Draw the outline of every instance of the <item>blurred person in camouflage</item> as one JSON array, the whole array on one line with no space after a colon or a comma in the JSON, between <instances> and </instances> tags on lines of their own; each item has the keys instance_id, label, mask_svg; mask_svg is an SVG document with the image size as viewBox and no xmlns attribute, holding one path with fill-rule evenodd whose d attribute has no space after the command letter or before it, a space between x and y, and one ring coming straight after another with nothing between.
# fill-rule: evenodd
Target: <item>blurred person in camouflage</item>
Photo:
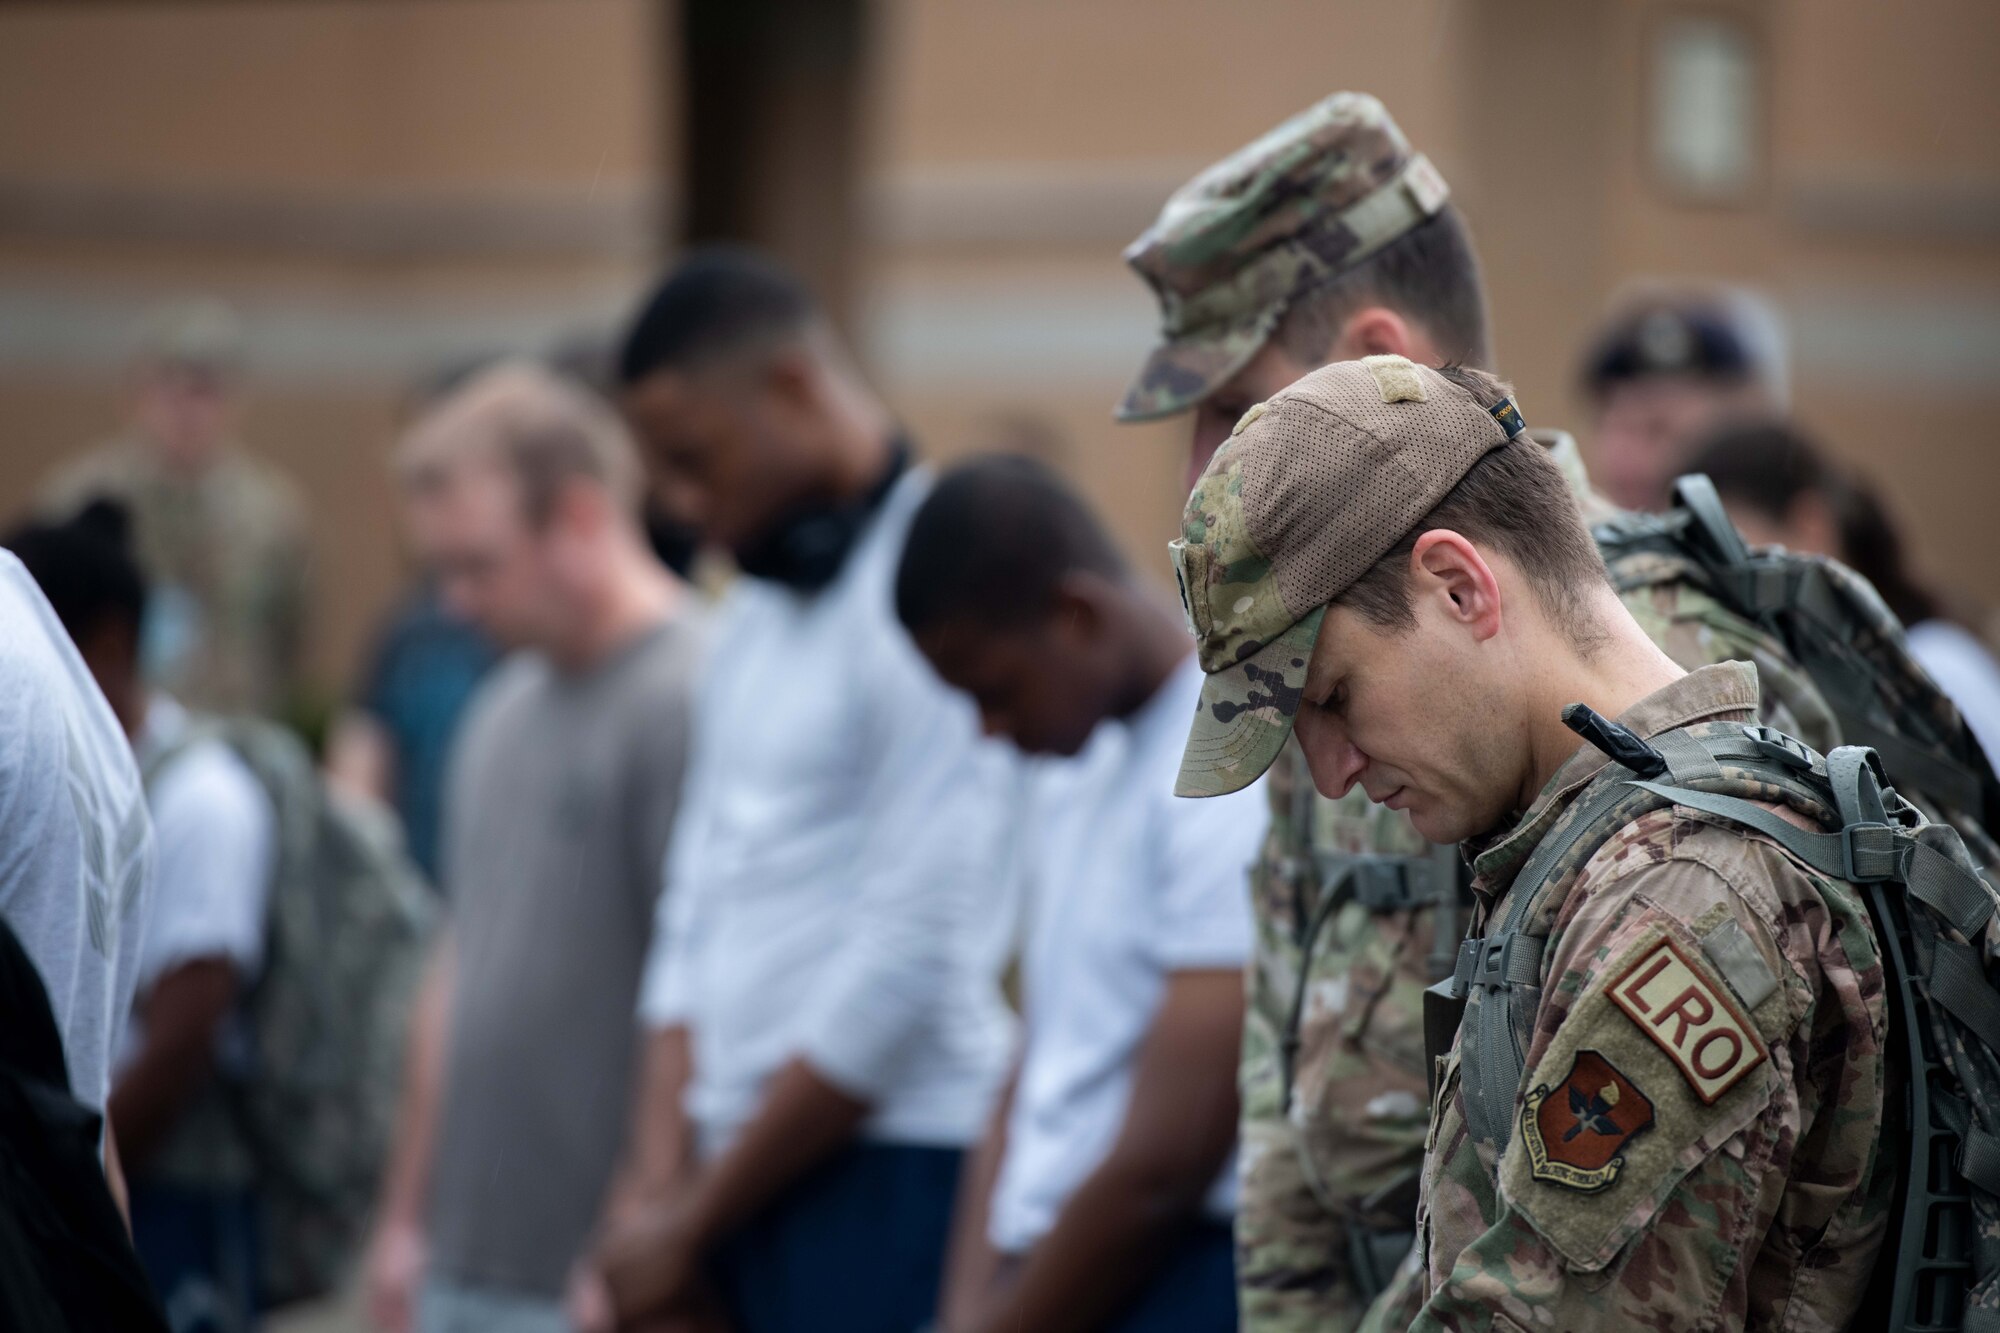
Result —
<instances>
[{"instance_id":1,"label":"blurred person in camouflage","mask_svg":"<svg viewBox=\"0 0 2000 1333\"><path fill-rule=\"evenodd\" d=\"M1457 968L1470 999L1462 1027L1447 1007L1430 1039L1439 1056L1413 1251L1365 1329L1845 1328L1862 1308L1902 1167L1885 1148L1890 1079L1884 959L1857 879L1881 879L1854 843L1818 830L1866 822L1861 750L1823 759L1757 719L1757 667L1745 661L1682 670L1622 604L1569 485L1544 448L1528 440L1510 388L1487 374L1379 355L1316 370L1247 415L1192 493L1173 558L1207 675L1175 790L1201 798L1235 792L1267 770L1294 732L1317 789L1333 798L1363 788L1437 843L1462 843L1472 863L1477 925ZM1991 895L1964 862L1948 870L1991 916Z\"/></svg>"},{"instance_id":2,"label":"blurred person in camouflage","mask_svg":"<svg viewBox=\"0 0 2000 1333\"><path fill-rule=\"evenodd\" d=\"M514 651L481 685L455 744L446 798L443 874L450 910L413 1016L402 1108L365 1269L368 1305L376 1326L397 1333L554 1333L568 1328L560 1300L568 1267L585 1242L613 1169L633 1076L638 1035L632 1020L662 860L678 808L702 620L693 599L649 549L639 521L640 466L630 437L608 404L544 368L523 362L492 366L435 405L409 430L396 456L413 547L451 606Z\"/></svg>"},{"instance_id":3,"label":"blurred person in camouflage","mask_svg":"<svg viewBox=\"0 0 2000 1333\"><path fill-rule=\"evenodd\" d=\"M1673 480L1687 470L1692 452L1720 426L1737 419L1768 417L1785 410L1787 394L1783 335L1776 312L1751 292L1725 286L1645 284L1614 300L1612 314L1594 337L1584 365L1583 380L1594 414L1588 438L1590 477L1611 502L1630 510L1650 512L1667 508Z\"/></svg>"},{"instance_id":4,"label":"blurred person in camouflage","mask_svg":"<svg viewBox=\"0 0 2000 1333\"><path fill-rule=\"evenodd\" d=\"M200 711L277 713L293 703L306 599L307 539L304 507L294 486L279 470L241 449L235 438L242 376L243 334L236 316L221 303L200 299L161 310L148 324L132 382L129 419L122 435L60 469L42 488L41 507L51 518L65 519L99 496L119 501L132 513L138 553L152 590L141 649L148 678Z\"/></svg>"},{"instance_id":5,"label":"blurred person in camouflage","mask_svg":"<svg viewBox=\"0 0 2000 1333\"><path fill-rule=\"evenodd\" d=\"M1427 1121L1422 991L1450 971L1467 907L1458 853L1426 842L1403 814L1372 804L1357 790L1336 801L1317 797L1293 746L1270 774L1271 830L1250 887L1258 926L1243 1044L1238 1273L1245 1328L1255 1333L1352 1328L1409 1245ZM1338 92L1198 176L1176 194L1125 256L1161 304L1162 339L1117 409L1125 421L1191 414L1190 483L1247 412L1320 364L1377 353L1477 366L1491 363L1485 293L1470 235L1437 170L1412 148L1379 100ZM1773 640L1686 585L1654 579L1624 597L1640 624L1685 668L1747 657L1760 665L1765 717L1823 748L1834 743L1830 713ZM1559 431L1536 432L1594 522L1615 512L1591 491L1573 440Z\"/></svg>"}]
</instances>

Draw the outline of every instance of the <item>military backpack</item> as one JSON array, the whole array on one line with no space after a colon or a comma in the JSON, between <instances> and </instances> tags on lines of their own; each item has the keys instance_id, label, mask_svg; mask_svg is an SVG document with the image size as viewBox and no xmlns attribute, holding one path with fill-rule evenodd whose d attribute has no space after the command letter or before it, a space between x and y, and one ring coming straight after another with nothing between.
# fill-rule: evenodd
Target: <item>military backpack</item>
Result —
<instances>
[{"instance_id":1,"label":"military backpack","mask_svg":"<svg viewBox=\"0 0 2000 1333\"><path fill-rule=\"evenodd\" d=\"M192 744L211 739L226 743L267 792L276 818L276 859L267 906L263 967L243 999L251 1054L243 1070L221 1070L162 1151L163 1168L193 1177L221 1162L240 1162L256 1192L260 1217L260 1304L269 1309L326 1294L339 1286L361 1242L386 1154L402 1068L403 1037L436 908L404 850L392 817L328 790L302 745L281 727L250 719L202 719L145 766L148 785Z\"/></svg>"},{"instance_id":2,"label":"military backpack","mask_svg":"<svg viewBox=\"0 0 2000 1333\"><path fill-rule=\"evenodd\" d=\"M1835 560L1770 547L1750 548L1736 532L1710 480L1696 473L1675 482L1673 508L1661 515L1626 514L1598 526L1593 533L1621 594L1661 583L1690 583L1742 618L1763 627L1781 643L1825 699L1842 743L1873 748L1902 794L1961 831L1983 865L1993 865L1990 831L2000 828L2000 779L1956 708L1909 654L1900 622L1868 582Z\"/></svg>"}]
</instances>

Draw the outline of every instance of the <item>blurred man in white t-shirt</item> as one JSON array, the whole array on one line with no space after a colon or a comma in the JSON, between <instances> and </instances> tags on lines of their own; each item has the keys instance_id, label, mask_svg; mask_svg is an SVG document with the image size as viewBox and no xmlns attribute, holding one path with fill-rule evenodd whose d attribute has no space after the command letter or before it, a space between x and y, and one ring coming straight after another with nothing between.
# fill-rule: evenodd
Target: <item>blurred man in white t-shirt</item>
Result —
<instances>
[{"instance_id":1,"label":"blurred man in white t-shirt","mask_svg":"<svg viewBox=\"0 0 2000 1333\"><path fill-rule=\"evenodd\" d=\"M247 1072L248 1051L237 1003L259 974L277 837L274 803L244 761L171 698L147 688L140 671L139 632L147 594L120 508L98 503L69 523L25 529L10 543L49 598L137 756L156 835L158 873L130 995L131 1017L114 1049L108 1110L131 1183L133 1239L175 1333L250 1329L256 1320L255 1174L250 1157L214 1090L217 1071Z\"/></svg>"},{"instance_id":2,"label":"blurred man in white t-shirt","mask_svg":"<svg viewBox=\"0 0 2000 1333\"><path fill-rule=\"evenodd\" d=\"M18 558L0 554L0 910L39 972L62 1035L71 1088L78 1100L100 1112L106 1103L111 1059L130 1007L152 882L152 836L136 765L123 731L47 597Z\"/></svg>"},{"instance_id":3,"label":"blurred man in white t-shirt","mask_svg":"<svg viewBox=\"0 0 2000 1333\"><path fill-rule=\"evenodd\" d=\"M1242 884L1266 826L1264 795L1254 789L1199 803L1174 800L1174 781L1203 678L1188 633L1170 600L1131 576L1089 510L1044 467L1023 458L988 458L946 474L913 521L897 580L897 612L936 671L978 703L987 730L1049 760L1036 775L1022 837L1031 919L1022 975L1026 1034L1009 1090L966 1174L940 1318L946 1333L1117 1329L1117 1333L1222 1333L1236 1324L1231 1222L1234 1203L1235 1075L1252 920Z\"/></svg>"}]
</instances>

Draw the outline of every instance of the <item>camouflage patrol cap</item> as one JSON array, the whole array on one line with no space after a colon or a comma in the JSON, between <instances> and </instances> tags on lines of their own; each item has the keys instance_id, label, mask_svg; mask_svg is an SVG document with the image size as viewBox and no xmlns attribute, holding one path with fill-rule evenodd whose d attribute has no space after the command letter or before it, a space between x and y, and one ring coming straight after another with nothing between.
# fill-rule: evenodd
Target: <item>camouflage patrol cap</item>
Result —
<instances>
[{"instance_id":1,"label":"camouflage patrol cap","mask_svg":"<svg viewBox=\"0 0 2000 1333\"><path fill-rule=\"evenodd\" d=\"M173 303L151 312L139 334L141 359L155 364L223 374L239 370L245 348L241 322L229 305L213 298L197 298Z\"/></svg>"},{"instance_id":2,"label":"camouflage patrol cap","mask_svg":"<svg viewBox=\"0 0 2000 1333\"><path fill-rule=\"evenodd\" d=\"M1428 159L1414 151L1381 102L1363 93L1341 92L1328 97L1197 176L1172 196L1155 222L1125 251L1125 261L1153 288L1162 312L1161 344L1153 351L1115 410L1119 420L1142 421L1186 411L1211 393L1246 363L1266 341L1295 297L1345 271L1442 210L1449 190Z\"/></svg>"},{"instance_id":3,"label":"camouflage patrol cap","mask_svg":"<svg viewBox=\"0 0 2000 1333\"><path fill-rule=\"evenodd\" d=\"M1182 537L1170 544L1183 601L1206 678L1176 785L1178 796L1210 796L1241 789L1263 773L1282 749L1302 700L1308 663L1326 607L1389 551L1489 452L1521 433L1523 426L1510 398L1490 410L1438 372L1394 355L1323 366L1247 413L1205 470L1186 506Z\"/></svg>"}]
</instances>

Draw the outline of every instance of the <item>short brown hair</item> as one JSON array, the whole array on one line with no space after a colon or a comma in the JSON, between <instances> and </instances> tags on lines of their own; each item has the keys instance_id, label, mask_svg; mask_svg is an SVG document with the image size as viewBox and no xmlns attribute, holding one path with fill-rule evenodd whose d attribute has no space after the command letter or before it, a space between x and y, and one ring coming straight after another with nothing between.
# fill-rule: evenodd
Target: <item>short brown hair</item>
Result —
<instances>
[{"instance_id":1,"label":"short brown hair","mask_svg":"<svg viewBox=\"0 0 2000 1333\"><path fill-rule=\"evenodd\" d=\"M395 454L395 468L404 486L419 493L445 485L458 468L474 458L499 465L516 478L526 519L538 526L548 519L565 484L581 479L603 486L623 508L636 514L641 471L636 452L622 421L609 405L588 389L536 363L516 359L482 371L439 401L408 435Z\"/></svg>"},{"instance_id":2,"label":"short brown hair","mask_svg":"<svg viewBox=\"0 0 2000 1333\"><path fill-rule=\"evenodd\" d=\"M1611 583L1600 552L1585 526L1572 491L1544 447L1523 434L1485 454L1402 539L1335 599L1336 604L1350 606L1372 624L1400 633L1415 626L1408 584L1409 562L1417 539L1426 532L1444 528L1504 554L1522 570L1548 614L1578 648L1587 652L1601 635L1589 616L1586 590ZM1456 366L1441 368L1440 374L1469 392L1489 409L1512 394L1511 386L1484 372Z\"/></svg>"},{"instance_id":3,"label":"short brown hair","mask_svg":"<svg viewBox=\"0 0 2000 1333\"><path fill-rule=\"evenodd\" d=\"M1491 364L1489 321L1482 274L1468 228L1454 206L1447 204L1440 212L1355 265L1293 299L1274 335L1285 352L1301 364L1317 365L1327 357L1348 318L1367 305L1382 305L1423 325L1447 360L1483 367Z\"/></svg>"}]
</instances>

